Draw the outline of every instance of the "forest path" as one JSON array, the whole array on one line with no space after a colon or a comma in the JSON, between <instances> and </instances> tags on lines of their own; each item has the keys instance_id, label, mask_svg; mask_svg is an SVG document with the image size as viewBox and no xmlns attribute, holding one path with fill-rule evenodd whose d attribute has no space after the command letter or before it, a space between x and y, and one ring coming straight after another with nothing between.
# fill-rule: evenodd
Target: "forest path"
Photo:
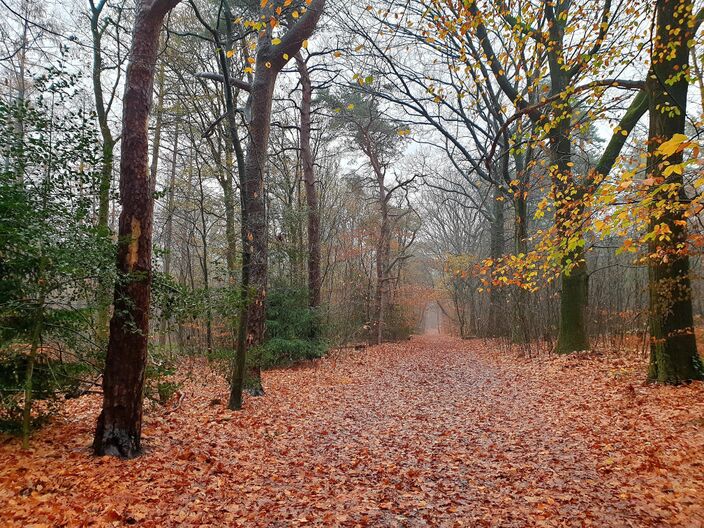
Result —
<instances>
[{"instance_id":1,"label":"forest path","mask_svg":"<svg viewBox=\"0 0 704 528\"><path fill-rule=\"evenodd\" d=\"M695 421L704 413L704 383L678 389L635 385L641 366L591 357L527 359L489 349L490 343L433 336L330 357L313 364L265 373L266 397L246 400L244 412L232 413L222 407L227 387L202 365L193 365L181 407L171 412L159 408L146 414L144 456L128 462L89 456L88 448L99 399L82 398L62 423L53 424L38 434L30 457L9 443L0 446L0 519L15 518L17 527L32 522L59 525L219 526L672 526L704 526L704 467L698 459L704 445L704 425Z\"/></svg>"}]
</instances>

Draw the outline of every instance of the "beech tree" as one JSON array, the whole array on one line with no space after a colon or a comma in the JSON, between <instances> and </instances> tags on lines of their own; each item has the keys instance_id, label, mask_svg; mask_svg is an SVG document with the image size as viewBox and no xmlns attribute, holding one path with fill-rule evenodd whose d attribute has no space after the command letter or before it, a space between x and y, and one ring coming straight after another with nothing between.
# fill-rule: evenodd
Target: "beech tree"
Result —
<instances>
[{"instance_id":1,"label":"beech tree","mask_svg":"<svg viewBox=\"0 0 704 528\"><path fill-rule=\"evenodd\" d=\"M131 458L140 454L143 392L149 333L149 311L151 291L153 187L149 177L148 140L148 122L161 26L166 15L180 0L140 0L137 5L129 63L126 73L122 125L122 153L120 161L120 192L122 209L119 220L117 266L120 276L115 286L113 315L110 324L110 332L103 383L103 405L97 423L93 445L96 454Z\"/></svg>"},{"instance_id":2,"label":"beech tree","mask_svg":"<svg viewBox=\"0 0 704 528\"><path fill-rule=\"evenodd\" d=\"M458 42L457 51L452 55L451 72L459 72L464 61L464 71L471 71L475 63L487 82L494 85L515 109L515 114L503 120L502 128L485 157L490 164L504 136L521 117L528 116L533 127L523 127L525 138L512 136L510 148L514 155L521 155L524 143L538 143L545 139L550 163L551 198L555 205L555 228L559 237L560 266L563 267L558 350L566 352L588 348L585 317L588 293L584 241L578 227L585 212L582 197L592 184L587 174L581 178L574 171L573 140L581 120L575 112L575 95L604 86L638 90L642 83L619 79L605 79L579 84L587 75L601 75L597 65L605 63L594 58L612 52L614 40L608 40L609 28L617 21L626 22L634 11L621 5L613 6L610 0L592 2L578 6L571 3L537 2L521 14L512 2L500 2L492 6L473 0L458 5L440 0L432 0L420 14L425 23L418 29L421 36L432 42L439 36ZM520 194L524 192L521 179L529 173L520 162L515 166ZM447 96L449 90L442 83L435 93L440 102ZM593 33L585 28L594 24L599 30ZM502 104L494 96L489 105ZM522 203L516 203L516 210L523 211ZM568 33L572 42L565 43Z\"/></svg>"},{"instance_id":3,"label":"beech tree","mask_svg":"<svg viewBox=\"0 0 704 528\"><path fill-rule=\"evenodd\" d=\"M651 213L648 240L648 258L650 309L650 363L648 378L653 381L676 384L695 379L704 379L704 366L698 354L694 329L688 248L687 205L689 200L683 178L684 145L687 104L690 47L704 11L695 16L692 0L663 0L656 3L656 30L646 88L649 103L648 180L652 182Z\"/></svg>"}]
</instances>

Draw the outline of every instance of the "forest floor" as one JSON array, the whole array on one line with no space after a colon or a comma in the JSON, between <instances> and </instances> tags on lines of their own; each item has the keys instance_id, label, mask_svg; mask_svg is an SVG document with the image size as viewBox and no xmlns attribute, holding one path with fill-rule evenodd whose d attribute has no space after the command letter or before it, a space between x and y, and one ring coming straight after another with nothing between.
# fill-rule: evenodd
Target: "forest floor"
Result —
<instances>
[{"instance_id":1,"label":"forest floor","mask_svg":"<svg viewBox=\"0 0 704 528\"><path fill-rule=\"evenodd\" d=\"M34 436L30 452L20 450L15 439L0 439L0 524L4 526L307 526L671 526L704 527L704 383L675 388L644 385L645 360L635 355L583 354L567 357L544 356L531 359L499 351L489 342L426 337L330 357L302 367L265 372L266 397L247 399L243 413L225 410L227 385L203 363L185 364L182 405L151 408L145 416L144 456L130 461L92 457L89 446L100 397L90 396L67 402L61 415Z\"/></svg>"}]
</instances>

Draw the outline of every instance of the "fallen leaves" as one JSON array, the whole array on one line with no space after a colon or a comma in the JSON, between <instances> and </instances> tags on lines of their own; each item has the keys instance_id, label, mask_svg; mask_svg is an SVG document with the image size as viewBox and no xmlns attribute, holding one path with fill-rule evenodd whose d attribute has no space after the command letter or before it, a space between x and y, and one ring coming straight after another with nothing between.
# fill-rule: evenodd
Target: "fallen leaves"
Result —
<instances>
[{"instance_id":1,"label":"fallen leaves","mask_svg":"<svg viewBox=\"0 0 704 528\"><path fill-rule=\"evenodd\" d=\"M13 441L0 445L0 518L10 526L252 526L697 526L704 524L704 423L704 384L676 388L642 385L643 365L637 357L596 355L530 359L501 354L482 341L418 338L406 343L369 348L297 368L265 372L266 397L247 400L243 413L232 413L213 401L227 402L225 384L202 364L188 365L181 407L173 411L153 408L145 418L145 455L132 461L92 457L88 448L100 399L91 396L67 403L64 416L35 436L32 451L23 453Z\"/></svg>"}]
</instances>

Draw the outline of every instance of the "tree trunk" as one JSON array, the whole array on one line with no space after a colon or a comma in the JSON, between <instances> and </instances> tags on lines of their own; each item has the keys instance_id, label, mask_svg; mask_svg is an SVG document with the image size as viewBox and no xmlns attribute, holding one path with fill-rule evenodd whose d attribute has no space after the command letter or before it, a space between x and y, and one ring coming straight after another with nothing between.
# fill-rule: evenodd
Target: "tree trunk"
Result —
<instances>
[{"instance_id":1,"label":"tree trunk","mask_svg":"<svg viewBox=\"0 0 704 528\"><path fill-rule=\"evenodd\" d=\"M244 190L246 167L245 158L236 125L233 118L231 130L231 139L235 153L240 181L241 236L242 242L242 266L240 282L241 299L240 297L239 326L237 332L236 352L234 361L229 404L229 408L235 410L242 409L242 394L244 387L247 345L247 300L249 293L249 281L248 274L249 264L248 257L244 250L247 244L246 209Z\"/></svg>"},{"instance_id":2,"label":"tree trunk","mask_svg":"<svg viewBox=\"0 0 704 528\"><path fill-rule=\"evenodd\" d=\"M247 242L247 221L246 197L244 192L246 176L246 163L237 123L235 97L233 93L233 87L225 51L221 47L218 51L219 66L223 79L228 131L231 148L234 151L240 185L241 237L243 250L241 267L240 292L239 323L236 333L235 357L233 363L230 394L228 408L235 410L241 409L246 367L249 283L249 261L245 249ZM226 210L226 235L228 242L228 251L227 260L229 281L234 282L235 274L236 237L234 215L234 183L231 168L231 153L230 151L226 152L228 173L223 187ZM226 30L227 50L233 50L236 40L232 22L233 18L228 0L222 0L223 12ZM243 51L247 45L243 43Z\"/></svg>"},{"instance_id":3,"label":"tree trunk","mask_svg":"<svg viewBox=\"0 0 704 528\"><path fill-rule=\"evenodd\" d=\"M22 11L24 15L21 40L18 52L18 68L17 75L18 85L17 90L15 124L16 142L15 146L16 152L16 164L15 177L18 184L24 183L26 165L25 152L25 140L26 87L27 54L29 42L31 16L29 10L31 4L30 0L24 0L22 3Z\"/></svg>"},{"instance_id":4,"label":"tree trunk","mask_svg":"<svg viewBox=\"0 0 704 528\"><path fill-rule=\"evenodd\" d=\"M262 345L264 340L265 320L265 309L268 269L268 239L265 192L265 178L273 93L276 75L263 64L257 64L257 72L252 89L252 119L249 129L249 138L245 168L245 178L242 191L246 210L245 228L246 238L243 242L243 253L247 266L243 272L247 277L248 292L247 307L247 349L251 350ZM263 394L260 368L257 358L253 355L251 364L248 369L246 383L248 391L255 396Z\"/></svg>"},{"instance_id":5,"label":"tree trunk","mask_svg":"<svg viewBox=\"0 0 704 528\"><path fill-rule=\"evenodd\" d=\"M300 146L306 195L307 213L308 261L308 274L309 306L316 309L320 304L321 274L320 219L318 205L318 199L315 181L314 161L311 146L311 115L312 85L306 64L299 52L296 57L302 88L302 95L300 115Z\"/></svg>"},{"instance_id":6,"label":"tree trunk","mask_svg":"<svg viewBox=\"0 0 704 528\"><path fill-rule=\"evenodd\" d=\"M528 225L527 196L523 193L527 193L527 182L524 174L519 180L522 184L518 189L518 194L514 196L514 250L519 259L524 257L528 251ZM523 287L514 287L512 341L516 343L528 343L530 340L526 309L528 293Z\"/></svg>"},{"instance_id":7,"label":"tree trunk","mask_svg":"<svg viewBox=\"0 0 704 528\"><path fill-rule=\"evenodd\" d=\"M173 222L175 199L175 190L179 140L179 126L177 121L174 132L174 138L169 185L166 213L167 216L166 221L164 243L165 254L164 255L163 271L165 276L170 276L171 270L172 245L173 233ZM160 335L160 345L163 346L166 344L168 329L168 321L166 317L162 317Z\"/></svg>"},{"instance_id":8,"label":"tree trunk","mask_svg":"<svg viewBox=\"0 0 704 528\"><path fill-rule=\"evenodd\" d=\"M376 343L380 345L383 341L386 319L387 292L388 282L387 271L388 271L390 256L390 240L389 225L388 204L382 175L379 184L379 201L381 221L379 232L379 239L377 244L376 267L376 290L375 295L376 327Z\"/></svg>"},{"instance_id":9,"label":"tree trunk","mask_svg":"<svg viewBox=\"0 0 704 528\"><path fill-rule=\"evenodd\" d=\"M386 169L381 163L370 138L366 137L362 150L366 153L376 177L377 183L377 200L379 207L380 223L376 251L375 265L376 269L376 285L374 306L376 321L376 330L375 340L376 344L382 344L384 335L386 314L388 279L387 274L389 270L390 252L390 238L389 207L388 203L390 198L385 185L385 175Z\"/></svg>"},{"instance_id":10,"label":"tree trunk","mask_svg":"<svg viewBox=\"0 0 704 528\"><path fill-rule=\"evenodd\" d=\"M100 2L97 6L91 3L91 30L93 47L92 81L96 111L102 142L102 154L99 184L97 229L100 235L106 237L110 236L109 221L109 214L110 196L114 159L114 150L116 143L109 125L108 107L106 107L102 81L103 64L102 49L102 38L103 32L99 26L100 16L107 2ZM104 342L107 340L110 304L110 291L113 285L109 278L101 277L98 281L98 305L96 317L96 332L99 339Z\"/></svg>"},{"instance_id":11,"label":"tree trunk","mask_svg":"<svg viewBox=\"0 0 704 528\"><path fill-rule=\"evenodd\" d=\"M130 58L125 80L120 187L122 207L119 223L119 242L117 258L117 267L120 277L115 286L114 303L115 308L110 325L110 334L103 383L103 406L97 424L93 446L96 455L111 455L129 458L136 456L141 452L141 435L143 390L149 334L149 314L151 287L151 266L153 199L149 181L148 138L148 123L161 24L166 13L177 4L179 0L141 0L137 7Z\"/></svg>"},{"instance_id":12,"label":"tree trunk","mask_svg":"<svg viewBox=\"0 0 704 528\"><path fill-rule=\"evenodd\" d=\"M226 235L227 245L226 258L226 262L228 273L228 283L234 284L236 277L236 249L237 241L235 213L235 193L234 191L232 151L225 151L226 163L226 168L224 176L221 180L221 186L223 190L223 198L225 209Z\"/></svg>"},{"instance_id":13,"label":"tree trunk","mask_svg":"<svg viewBox=\"0 0 704 528\"><path fill-rule=\"evenodd\" d=\"M150 182L152 193L156 192L156 187L158 175L159 159L162 131L165 90L164 81L165 83L165 68L163 60L160 65L159 71L157 79L158 84L157 91L157 102L155 110L156 118L150 168Z\"/></svg>"},{"instance_id":14,"label":"tree trunk","mask_svg":"<svg viewBox=\"0 0 704 528\"><path fill-rule=\"evenodd\" d=\"M212 312L209 283L210 276L207 233L208 233L205 209L205 194L203 184L203 176L201 170L198 168L199 200L199 207L201 226L201 241L202 247L201 268L203 275L203 280L206 308L206 349L209 355L212 353Z\"/></svg>"},{"instance_id":15,"label":"tree trunk","mask_svg":"<svg viewBox=\"0 0 704 528\"><path fill-rule=\"evenodd\" d=\"M698 355L694 332L689 258L687 254L687 200L682 175L675 172L664 178L664 160L657 152L660 145L675 135L684 133L686 121L688 78L678 72L688 72L689 42L693 37L692 0L663 0L657 3L657 26L650 73L646 82L649 99L650 125L648 151L649 155L648 176L656 180L653 186L654 204L661 200L668 204L667 208L654 206L651 212L650 232L657 226L667 226L671 233L670 240L650 239L648 246L649 256L648 260L650 304L650 363L648 379L663 383L676 384L695 379L704 379L704 368ZM684 154L680 151L667 158L669 165L682 164ZM662 185L675 186L678 193L674 197L669 190L662 190Z\"/></svg>"},{"instance_id":16,"label":"tree trunk","mask_svg":"<svg viewBox=\"0 0 704 528\"><path fill-rule=\"evenodd\" d=\"M31 430L31 413L33 402L33 372L44 329L46 304L46 293L42 285L39 293L34 314L33 322L30 341L30 351L27 358L25 377L23 418L22 423L22 445L23 449L28 449ZM38 274L38 283L43 285L46 264L48 259L42 252L40 256Z\"/></svg>"},{"instance_id":17,"label":"tree trunk","mask_svg":"<svg viewBox=\"0 0 704 528\"><path fill-rule=\"evenodd\" d=\"M228 283L234 284L236 277L236 254L237 236L235 226L235 190L232 153L234 152L240 181L244 180L244 155L239 134L236 113L236 106L226 52L221 47L218 51L218 62L220 71L223 77L225 105L227 113L227 128L231 147L225 151L226 167L226 174L220 180L223 193L226 216L226 231L227 249L226 260L228 272ZM233 50L236 44L236 37L233 25L233 18L228 0L222 0L223 13L226 31L226 50Z\"/></svg>"},{"instance_id":18,"label":"tree trunk","mask_svg":"<svg viewBox=\"0 0 704 528\"><path fill-rule=\"evenodd\" d=\"M496 262L505 254L505 239L504 226L505 220L503 194L500 188L496 186L492 199L493 201L492 205L493 211L490 228L490 256ZM489 292L489 311L488 324L485 330L485 335L492 337L501 337L505 335L506 326L505 323L505 296L502 287L492 285Z\"/></svg>"},{"instance_id":19,"label":"tree trunk","mask_svg":"<svg viewBox=\"0 0 704 528\"><path fill-rule=\"evenodd\" d=\"M556 123L549 133L552 181L556 204L555 220L561 244L564 244L562 262L564 269L561 276L560 311L559 331L556 352L567 353L589 349L589 344L585 320L588 297L588 276L581 233L578 229L583 212L579 186L575 183L571 168L571 111L563 101L552 118ZM558 94L564 89L560 82L556 82L553 89ZM577 241L576 245L570 244L573 240Z\"/></svg>"},{"instance_id":20,"label":"tree trunk","mask_svg":"<svg viewBox=\"0 0 704 528\"><path fill-rule=\"evenodd\" d=\"M291 26L280 40L279 45L272 46L270 34L263 29L259 34L254 79L249 87L251 116L247 154L244 166L244 177L241 183L243 248L242 267L243 308L238 339L238 353L233 371L229 408L240 409L242 404L243 377L245 364L244 350L255 350L263 344L266 312L265 306L268 268L267 219L266 215L265 178L273 94L276 78L291 56L295 56L314 31L325 5L325 0L312 0L304 16ZM248 384L250 393L257 395L263 394L259 364L255 356L249 374ZM261 4L264 16L270 13L265 2Z\"/></svg>"},{"instance_id":21,"label":"tree trunk","mask_svg":"<svg viewBox=\"0 0 704 528\"><path fill-rule=\"evenodd\" d=\"M546 16L550 21L548 30L551 43L547 55L550 77L550 96L562 96L551 105L550 110L542 119L551 122L548 134L551 180L555 203L555 222L562 254L559 333L556 349L559 354L589 349L589 345L585 319L588 296L587 282L588 277L583 248L584 242L580 227L584 210L582 200L583 190L576 180L572 170L572 109L569 103L568 89L574 82L578 70L565 67L565 27L562 20L568 16L570 3L554 3L546 2Z\"/></svg>"}]
</instances>

